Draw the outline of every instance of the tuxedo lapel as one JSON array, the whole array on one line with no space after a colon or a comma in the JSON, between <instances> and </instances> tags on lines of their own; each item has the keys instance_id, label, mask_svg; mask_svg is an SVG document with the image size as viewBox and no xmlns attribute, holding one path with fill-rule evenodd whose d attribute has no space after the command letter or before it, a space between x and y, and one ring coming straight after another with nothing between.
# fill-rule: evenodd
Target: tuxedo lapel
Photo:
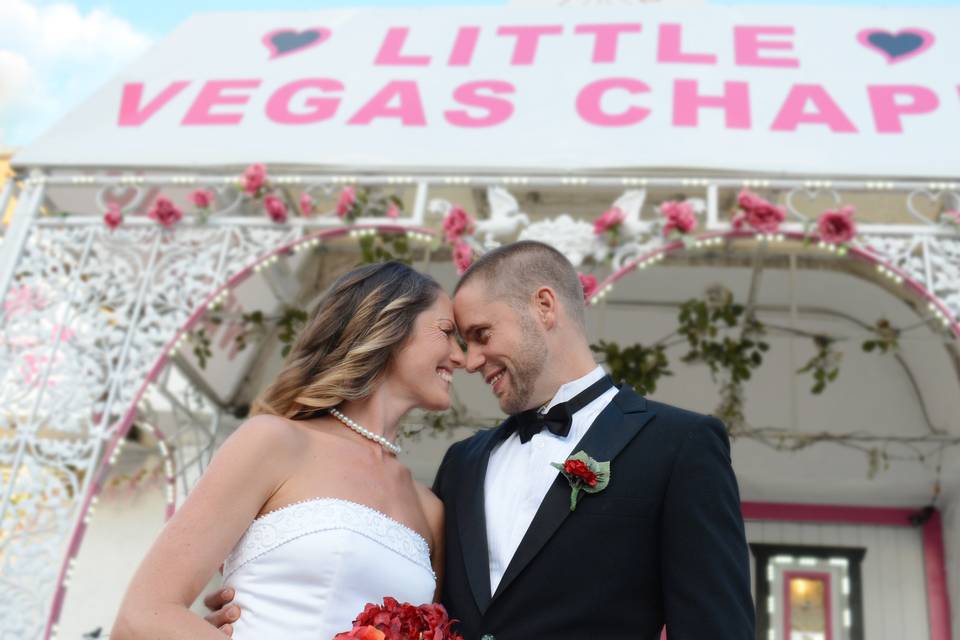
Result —
<instances>
[{"instance_id":1,"label":"tuxedo lapel","mask_svg":"<svg viewBox=\"0 0 960 640\"><path fill-rule=\"evenodd\" d=\"M487 432L482 435L483 440L478 443L465 462L465 469L457 502L457 523L465 566L468 581L479 609L483 613L491 601L488 547L486 532L485 501L485 477L491 450L509 434L502 424L499 428Z\"/></svg>"},{"instance_id":2,"label":"tuxedo lapel","mask_svg":"<svg viewBox=\"0 0 960 640\"><path fill-rule=\"evenodd\" d=\"M654 415L652 411L647 410L646 401L625 384L611 402L607 405L571 452L576 453L582 450L597 461L612 461ZM496 599L524 569L570 515L570 484L560 472L548 491L506 570L492 599ZM602 499L602 494L598 494L595 499ZM614 475L610 482L618 481ZM486 580L489 590L489 575Z\"/></svg>"}]
</instances>

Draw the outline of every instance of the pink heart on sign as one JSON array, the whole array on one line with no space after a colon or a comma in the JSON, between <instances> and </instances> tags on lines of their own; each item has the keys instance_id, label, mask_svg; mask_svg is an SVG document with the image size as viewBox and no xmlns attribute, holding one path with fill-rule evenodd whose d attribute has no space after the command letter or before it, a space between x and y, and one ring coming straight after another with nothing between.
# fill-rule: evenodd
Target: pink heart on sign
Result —
<instances>
[{"instance_id":1,"label":"pink heart on sign","mask_svg":"<svg viewBox=\"0 0 960 640\"><path fill-rule=\"evenodd\" d=\"M319 45L331 36L331 30L323 27L315 27L302 30L297 30L286 28L277 29L264 35L262 39L263 44L271 51L270 60Z\"/></svg>"},{"instance_id":2,"label":"pink heart on sign","mask_svg":"<svg viewBox=\"0 0 960 640\"><path fill-rule=\"evenodd\" d=\"M864 46L880 53L886 57L888 64L893 64L921 54L932 46L935 39L932 33L926 30L918 28L905 28L895 33L877 28L871 28L860 31L857 36L858 41Z\"/></svg>"}]
</instances>

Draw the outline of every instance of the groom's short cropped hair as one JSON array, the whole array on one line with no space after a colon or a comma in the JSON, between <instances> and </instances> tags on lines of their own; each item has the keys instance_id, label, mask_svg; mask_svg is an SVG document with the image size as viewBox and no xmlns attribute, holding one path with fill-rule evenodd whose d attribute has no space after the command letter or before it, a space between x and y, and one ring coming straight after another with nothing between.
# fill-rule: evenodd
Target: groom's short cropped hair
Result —
<instances>
[{"instance_id":1,"label":"groom's short cropped hair","mask_svg":"<svg viewBox=\"0 0 960 640\"><path fill-rule=\"evenodd\" d=\"M528 310L531 297L539 287L548 286L556 292L566 313L585 334L585 307L583 287L576 269L560 251L544 243L526 240L502 246L484 254L475 261L462 276L455 288L454 294L471 281L481 281L486 288L489 296L501 299L523 313Z\"/></svg>"}]
</instances>

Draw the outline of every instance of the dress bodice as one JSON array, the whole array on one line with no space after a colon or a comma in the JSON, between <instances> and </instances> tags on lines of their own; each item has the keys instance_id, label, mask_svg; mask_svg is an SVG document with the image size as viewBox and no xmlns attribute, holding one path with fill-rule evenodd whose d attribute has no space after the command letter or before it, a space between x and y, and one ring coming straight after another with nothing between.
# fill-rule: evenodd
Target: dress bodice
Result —
<instances>
[{"instance_id":1,"label":"dress bodice","mask_svg":"<svg viewBox=\"0 0 960 640\"><path fill-rule=\"evenodd\" d=\"M224 563L224 584L237 590L235 601L243 612L234 627L233 639L238 640L314 640L330 638L351 628L352 622L368 603L380 604L386 595L416 605L432 601L436 580L431 567L428 543L420 534L380 512L359 503L333 498L317 498L293 504L263 515L252 523Z\"/></svg>"}]
</instances>

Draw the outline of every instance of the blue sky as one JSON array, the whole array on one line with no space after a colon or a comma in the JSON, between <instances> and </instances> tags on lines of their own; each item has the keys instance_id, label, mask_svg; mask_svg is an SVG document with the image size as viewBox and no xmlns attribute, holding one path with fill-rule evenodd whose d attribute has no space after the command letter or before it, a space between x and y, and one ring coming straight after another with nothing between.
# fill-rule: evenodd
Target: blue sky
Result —
<instances>
[{"instance_id":1,"label":"blue sky","mask_svg":"<svg viewBox=\"0 0 960 640\"><path fill-rule=\"evenodd\" d=\"M501 6L510 4L509 0L212 0L203 2L195 0L0 0L0 149L25 146L105 83L122 68L196 11L261 10L309 10L347 6L435 6L472 5ZM711 4L891 6L960 6L960 0L885 1L871 0L706 0ZM568 0L573 5L617 5L616 0Z\"/></svg>"}]
</instances>

